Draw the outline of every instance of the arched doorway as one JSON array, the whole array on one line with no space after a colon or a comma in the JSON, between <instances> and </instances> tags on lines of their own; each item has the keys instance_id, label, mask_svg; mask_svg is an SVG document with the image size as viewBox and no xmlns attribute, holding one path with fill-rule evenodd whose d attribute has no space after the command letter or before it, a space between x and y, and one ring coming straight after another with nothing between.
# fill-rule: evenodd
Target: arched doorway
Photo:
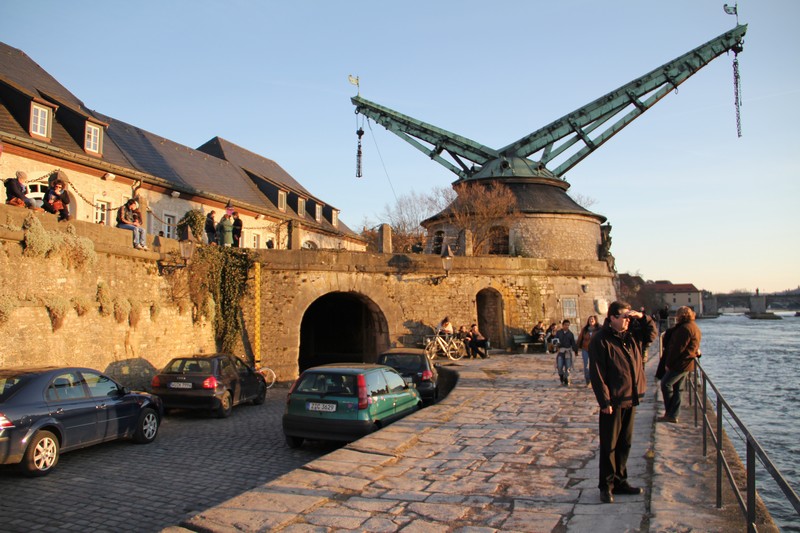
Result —
<instances>
[{"instance_id":1,"label":"arched doorway","mask_svg":"<svg viewBox=\"0 0 800 533\"><path fill-rule=\"evenodd\" d=\"M341 362L376 362L378 354L389 347L389 339L387 322L381 310L372 300L361 294L349 292L333 292L320 297L311 304L304 314L301 323L298 367L300 372L317 365Z\"/></svg>"},{"instance_id":2,"label":"arched doorway","mask_svg":"<svg viewBox=\"0 0 800 533\"><path fill-rule=\"evenodd\" d=\"M476 297L476 303L479 329L490 341L492 346L499 348L506 346L504 319L504 305L502 296L497 290L490 288L479 291Z\"/></svg>"}]
</instances>

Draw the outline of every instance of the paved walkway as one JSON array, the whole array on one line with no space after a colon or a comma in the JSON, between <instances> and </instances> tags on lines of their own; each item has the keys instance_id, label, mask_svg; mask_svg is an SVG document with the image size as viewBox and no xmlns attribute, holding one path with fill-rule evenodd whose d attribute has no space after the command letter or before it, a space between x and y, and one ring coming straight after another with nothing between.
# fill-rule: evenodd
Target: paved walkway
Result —
<instances>
[{"instance_id":1,"label":"paved walkway","mask_svg":"<svg viewBox=\"0 0 800 533\"><path fill-rule=\"evenodd\" d=\"M653 377L655 361L648 363L649 389L644 404L638 409L633 449L629 461L629 481L646 489L641 496L617 496L614 504L601 504L597 487L597 406L591 389L578 384L567 388L560 385L551 356L543 354L495 354L489 360L457 362L452 368L460 374L457 386L446 399L361 440L333 452L279 478L199 514L168 531L273 531L296 532L325 531L421 532L566 531L745 531L738 508L731 498L723 510L714 509L713 468L700 454L700 437L687 418L679 424L656 424L657 409ZM573 377L582 382L581 363L578 359Z\"/></svg>"}]
</instances>

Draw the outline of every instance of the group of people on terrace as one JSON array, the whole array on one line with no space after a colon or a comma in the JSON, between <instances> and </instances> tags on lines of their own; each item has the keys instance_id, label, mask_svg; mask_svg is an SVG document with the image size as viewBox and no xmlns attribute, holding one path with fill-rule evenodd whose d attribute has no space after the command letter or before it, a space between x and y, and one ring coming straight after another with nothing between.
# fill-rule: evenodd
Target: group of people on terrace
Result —
<instances>
[{"instance_id":1,"label":"group of people on terrace","mask_svg":"<svg viewBox=\"0 0 800 533\"><path fill-rule=\"evenodd\" d=\"M436 335L455 335L464 342L467 352L467 358L480 358L485 359L489 358L488 352L489 346L489 340L480 332L477 324L473 323L469 328L465 325L459 326L458 331L454 332L454 327L449 318L445 316L436 328Z\"/></svg>"},{"instance_id":2,"label":"group of people on terrace","mask_svg":"<svg viewBox=\"0 0 800 533\"><path fill-rule=\"evenodd\" d=\"M29 195L29 190L27 185L28 179L27 173L21 170L16 172L14 178L9 178L4 182L7 198L5 203L38 211L44 211L57 215L59 221L70 221L69 205L70 201L64 180L56 176L51 178L40 206Z\"/></svg>"},{"instance_id":3,"label":"group of people on terrace","mask_svg":"<svg viewBox=\"0 0 800 533\"><path fill-rule=\"evenodd\" d=\"M219 222L215 222L216 211L212 210L206 216L204 229L207 237L207 244L214 244L225 247L232 247L239 248L242 234L243 223L237 211L225 212Z\"/></svg>"}]
</instances>

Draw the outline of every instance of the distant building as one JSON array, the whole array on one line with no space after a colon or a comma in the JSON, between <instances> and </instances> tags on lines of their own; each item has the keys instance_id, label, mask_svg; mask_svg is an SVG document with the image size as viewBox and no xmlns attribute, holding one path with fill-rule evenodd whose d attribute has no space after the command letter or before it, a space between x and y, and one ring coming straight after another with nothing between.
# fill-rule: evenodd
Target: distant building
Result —
<instances>
[{"instance_id":1,"label":"distant building","mask_svg":"<svg viewBox=\"0 0 800 533\"><path fill-rule=\"evenodd\" d=\"M658 298L661 303L661 308L665 305L669 306L670 311L675 311L678 307L686 306L692 309L698 315L703 315L704 311L702 291L698 289L691 283L676 284L666 281L657 281L646 284L646 289Z\"/></svg>"},{"instance_id":2,"label":"distant building","mask_svg":"<svg viewBox=\"0 0 800 533\"><path fill-rule=\"evenodd\" d=\"M266 248L269 241L277 248L341 249L355 251L366 251L366 241L340 221L339 210L309 192L276 163L216 136L197 150L187 147L90 109L19 49L0 43L0 177L4 181L21 169L28 174L30 198L42 199L51 180L57 176L67 181L72 219L114 226L117 208L133 196L139 198L148 234L176 238L176 222L190 209L216 210L218 222L226 208L237 210L243 222L242 247Z\"/></svg>"}]
</instances>

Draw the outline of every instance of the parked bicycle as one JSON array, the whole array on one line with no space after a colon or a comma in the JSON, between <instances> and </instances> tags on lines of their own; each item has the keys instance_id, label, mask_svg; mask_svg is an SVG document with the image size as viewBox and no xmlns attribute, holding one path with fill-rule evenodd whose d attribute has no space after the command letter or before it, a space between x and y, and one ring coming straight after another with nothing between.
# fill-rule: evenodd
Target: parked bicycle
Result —
<instances>
[{"instance_id":1,"label":"parked bicycle","mask_svg":"<svg viewBox=\"0 0 800 533\"><path fill-rule=\"evenodd\" d=\"M267 389L271 388L274 384L276 380L276 375L274 371L268 367L262 366L256 367L256 371L260 373L264 376L266 383Z\"/></svg>"},{"instance_id":2,"label":"parked bicycle","mask_svg":"<svg viewBox=\"0 0 800 533\"><path fill-rule=\"evenodd\" d=\"M445 357L445 356L452 360L459 360L467 354L467 349L463 340L453 335L438 335L428 337L425 346L425 351L428 358L432 360L438 355Z\"/></svg>"}]
</instances>

